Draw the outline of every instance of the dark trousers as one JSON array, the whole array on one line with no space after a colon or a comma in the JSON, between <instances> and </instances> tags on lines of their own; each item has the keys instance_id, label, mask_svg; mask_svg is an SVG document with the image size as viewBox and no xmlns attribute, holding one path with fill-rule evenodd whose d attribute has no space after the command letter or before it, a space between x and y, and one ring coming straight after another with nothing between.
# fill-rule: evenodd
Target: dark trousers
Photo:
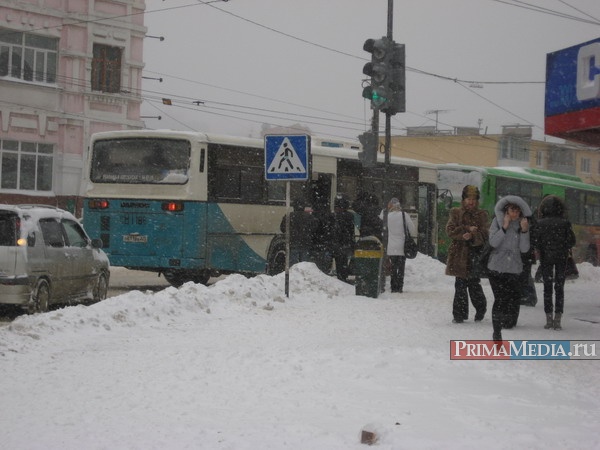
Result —
<instances>
[{"instance_id":1,"label":"dark trousers","mask_svg":"<svg viewBox=\"0 0 600 450\"><path fill-rule=\"evenodd\" d=\"M546 314L558 313L562 315L564 308L564 294L565 274L566 260L555 263L547 263L542 261L541 266L543 283L544 301L544 310ZM553 289L554 287L555 301L555 305L553 305Z\"/></svg>"},{"instance_id":2,"label":"dark trousers","mask_svg":"<svg viewBox=\"0 0 600 450\"><path fill-rule=\"evenodd\" d=\"M312 249L311 254L311 260L316 264L319 269L326 274L329 274L332 266L333 257L331 252L328 246L322 244L318 244Z\"/></svg>"},{"instance_id":3,"label":"dark trousers","mask_svg":"<svg viewBox=\"0 0 600 450\"><path fill-rule=\"evenodd\" d=\"M290 267L295 264L300 262L311 261L310 253L307 249L301 248L290 248L289 263Z\"/></svg>"},{"instance_id":4,"label":"dark trousers","mask_svg":"<svg viewBox=\"0 0 600 450\"><path fill-rule=\"evenodd\" d=\"M500 273L492 271L489 276L490 283L494 296L494 302L492 310L492 320L494 332L499 332L504 328L511 328L515 326L517 322L520 309L521 291L520 274Z\"/></svg>"},{"instance_id":5,"label":"dark trousers","mask_svg":"<svg viewBox=\"0 0 600 450\"><path fill-rule=\"evenodd\" d=\"M473 278L467 279L456 277L455 282L455 292L453 304L453 317L457 320L467 320L469 316L469 296L476 311L476 315L482 318L485 314L487 309L487 301L485 295L481 286L481 282L480 278Z\"/></svg>"},{"instance_id":6,"label":"dark trousers","mask_svg":"<svg viewBox=\"0 0 600 450\"><path fill-rule=\"evenodd\" d=\"M533 278L531 274L532 263L529 261L523 263L523 271L520 276L520 280L522 289L521 302L520 300L521 305L535 306L537 303L537 295Z\"/></svg>"},{"instance_id":7,"label":"dark trousers","mask_svg":"<svg viewBox=\"0 0 600 450\"><path fill-rule=\"evenodd\" d=\"M343 281L346 281L350 273L349 262L353 252L352 247L348 246L341 246L333 249L333 257L335 262L336 270L336 274L337 278Z\"/></svg>"},{"instance_id":8,"label":"dark trousers","mask_svg":"<svg viewBox=\"0 0 600 450\"><path fill-rule=\"evenodd\" d=\"M397 255L389 256L391 264L391 283L390 287L392 293L397 292L402 292L403 290L405 270L406 258L405 256Z\"/></svg>"}]
</instances>

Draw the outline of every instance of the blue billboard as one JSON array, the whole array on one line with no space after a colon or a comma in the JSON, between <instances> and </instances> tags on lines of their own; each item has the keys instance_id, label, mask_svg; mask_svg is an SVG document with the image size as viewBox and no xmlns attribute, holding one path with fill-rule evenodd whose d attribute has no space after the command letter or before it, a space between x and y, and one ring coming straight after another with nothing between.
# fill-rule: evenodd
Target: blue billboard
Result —
<instances>
[{"instance_id":1,"label":"blue billboard","mask_svg":"<svg viewBox=\"0 0 600 450\"><path fill-rule=\"evenodd\" d=\"M545 122L546 134L594 145L600 144L598 134L600 130L600 38L548 54L547 55L545 105Z\"/></svg>"}]
</instances>

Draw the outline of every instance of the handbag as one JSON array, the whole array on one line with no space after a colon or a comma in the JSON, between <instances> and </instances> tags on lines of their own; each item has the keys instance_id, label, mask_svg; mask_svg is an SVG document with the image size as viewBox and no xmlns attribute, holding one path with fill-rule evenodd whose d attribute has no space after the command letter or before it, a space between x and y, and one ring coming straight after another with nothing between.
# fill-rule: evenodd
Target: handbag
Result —
<instances>
[{"instance_id":1,"label":"handbag","mask_svg":"<svg viewBox=\"0 0 600 450\"><path fill-rule=\"evenodd\" d=\"M570 280L574 280L579 278L579 272L576 265L571 251L569 251L568 258L567 256L565 267L565 279Z\"/></svg>"},{"instance_id":2,"label":"handbag","mask_svg":"<svg viewBox=\"0 0 600 450\"><path fill-rule=\"evenodd\" d=\"M474 247L470 247L469 253L470 263L470 267L469 278L488 278L489 274L488 263L493 248L487 240L484 245Z\"/></svg>"},{"instance_id":3,"label":"handbag","mask_svg":"<svg viewBox=\"0 0 600 450\"><path fill-rule=\"evenodd\" d=\"M405 216L403 211L403 223L405 235L404 254L407 259L412 259L416 258L418 251L417 244L411 236L406 224Z\"/></svg>"}]
</instances>

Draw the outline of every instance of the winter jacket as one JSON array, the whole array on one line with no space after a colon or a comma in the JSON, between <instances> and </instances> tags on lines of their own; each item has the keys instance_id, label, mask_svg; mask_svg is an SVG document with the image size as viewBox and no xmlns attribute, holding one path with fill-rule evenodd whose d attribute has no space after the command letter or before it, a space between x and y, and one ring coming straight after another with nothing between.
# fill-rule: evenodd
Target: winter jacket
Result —
<instances>
[{"instance_id":1,"label":"winter jacket","mask_svg":"<svg viewBox=\"0 0 600 450\"><path fill-rule=\"evenodd\" d=\"M380 208L377 199L374 195L365 194L356 200L353 205L353 209L360 217L360 234L361 238L370 236L374 236L381 240L383 236L383 224L381 219L379 216Z\"/></svg>"},{"instance_id":2,"label":"winter jacket","mask_svg":"<svg viewBox=\"0 0 600 450\"><path fill-rule=\"evenodd\" d=\"M414 224L409 215L399 210L393 210L388 212L387 220L388 222L388 233L387 256L404 256L404 246L406 237L404 230L404 221L406 221L407 228L412 238L416 237L417 232Z\"/></svg>"},{"instance_id":3,"label":"winter jacket","mask_svg":"<svg viewBox=\"0 0 600 450\"><path fill-rule=\"evenodd\" d=\"M576 239L570 223L566 218L566 207L562 199L554 195L549 195L544 198L539 207L538 221L532 235L533 244L540 255L540 262L548 264L555 264L563 261L567 258L569 251L576 243Z\"/></svg>"},{"instance_id":4,"label":"winter jacket","mask_svg":"<svg viewBox=\"0 0 600 450\"><path fill-rule=\"evenodd\" d=\"M489 220L487 211L476 208L472 210L467 209L463 206L450 210L449 219L446 226L446 233L452 240L448 252L447 262L445 274L461 278L467 278L470 270L470 248L484 245L488 237ZM463 239L463 235L468 232L470 226L475 226L479 229L468 242Z\"/></svg>"},{"instance_id":5,"label":"winter jacket","mask_svg":"<svg viewBox=\"0 0 600 450\"><path fill-rule=\"evenodd\" d=\"M353 248L355 241L355 227L354 214L349 211L338 211L334 213L335 219L335 226L333 240L333 244L336 246L346 248Z\"/></svg>"},{"instance_id":6,"label":"winter jacket","mask_svg":"<svg viewBox=\"0 0 600 450\"><path fill-rule=\"evenodd\" d=\"M523 199L517 196L509 195L499 200L494 209L495 217L490 227L489 236L489 241L492 248L488 264L488 269L496 272L518 274L522 273L523 269L522 253L528 252L530 245L530 235L529 231L522 233L520 227L521 218L511 221L505 231L502 227L505 213L504 208L507 204L514 204L519 206L521 210L522 216L529 217L532 215L531 209Z\"/></svg>"},{"instance_id":7,"label":"winter jacket","mask_svg":"<svg viewBox=\"0 0 600 450\"><path fill-rule=\"evenodd\" d=\"M307 251L311 250L313 246L313 242L314 234L319 226L319 222L311 213L304 211L292 211L290 214L290 248ZM282 219L280 226L280 230L284 233L286 232L286 215Z\"/></svg>"},{"instance_id":8,"label":"winter jacket","mask_svg":"<svg viewBox=\"0 0 600 450\"><path fill-rule=\"evenodd\" d=\"M326 252L332 249L335 230L335 215L328 210L317 210L313 212L313 216L317 221L317 226L313 234L313 249L317 251Z\"/></svg>"},{"instance_id":9,"label":"winter jacket","mask_svg":"<svg viewBox=\"0 0 600 450\"><path fill-rule=\"evenodd\" d=\"M540 254L540 261L543 263L557 263L566 259L569 251L576 243L576 239L570 222L562 217L546 217L538 220L534 233L535 245Z\"/></svg>"}]
</instances>

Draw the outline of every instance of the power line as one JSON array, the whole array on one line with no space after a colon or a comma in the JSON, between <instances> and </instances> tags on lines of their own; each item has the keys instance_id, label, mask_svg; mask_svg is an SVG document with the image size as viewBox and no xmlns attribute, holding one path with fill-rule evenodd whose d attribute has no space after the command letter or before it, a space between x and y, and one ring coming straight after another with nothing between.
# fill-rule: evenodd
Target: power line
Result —
<instances>
[{"instance_id":1,"label":"power line","mask_svg":"<svg viewBox=\"0 0 600 450\"><path fill-rule=\"evenodd\" d=\"M600 21L596 19L590 20L575 16L567 14L554 10L547 8L542 7L522 1L518 0L506 1L508 0L491 0L491 1L508 5L538 12L580 22L595 25L600 25Z\"/></svg>"},{"instance_id":2,"label":"power line","mask_svg":"<svg viewBox=\"0 0 600 450\"><path fill-rule=\"evenodd\" d=\"M579 9L574 6L567 3L566 1L562 0L557 0L561 3L569 7L586 16L600 23L600 19L597 18Z\"/></svg>"}]
</instances>

